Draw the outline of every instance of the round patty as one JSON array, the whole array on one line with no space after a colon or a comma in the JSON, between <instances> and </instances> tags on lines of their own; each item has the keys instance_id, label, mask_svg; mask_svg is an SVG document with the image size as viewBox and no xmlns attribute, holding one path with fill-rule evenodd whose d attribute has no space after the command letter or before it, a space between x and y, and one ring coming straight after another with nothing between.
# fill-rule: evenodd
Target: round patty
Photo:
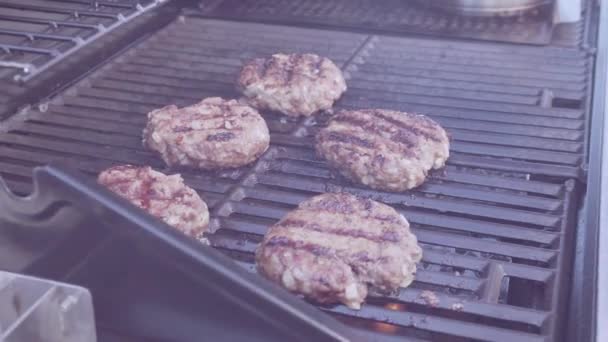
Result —
<instances>
[{"instance_id":1,"label":"round patty","mask_svg":"<svg viewBox=\"0 0 608 342\"><path fill-rule=\"evenodd\" d=\"M309 116L318 111L332 109L333 103L348 89L341 71L330 59L312 54L276 54L268 58L261 58L255 59L245 64L239 77L237 87L249 100L252 105L259 109L267 109L280 112L290 116Z\"/></svg>"},{"instance_id":2,"label":"round patty","mask_svg":"<svg viewBox=\"0 0 608 342\"><path fill-rule=\"evenodd\" d=\"M449 139L445 130L427 116L395 111L375 109L341 111L331 119L330 123L316 135L316 152L342 174L352 180L375 189L391 191L403 191L417 186L423 183L429 170L442 168L449 156Z\"/></svg>"},{"instance_id":3,"label":"round patty","mask_svg":"<svg viewBox=\"0 0 608 342\"><path fill-rule=\"evenodd\" d=\"M344 193L328 193L317 196L305 201L270 228L256 252L257 266L261 273L289 290L321 303L331 303L340 302L354 309L359 309L367 294L369 286L382 291L393 291L401 287L406 287L413 281L417 262L421 261L422 251L418 245L416 237L410 231L408 221L391 207L369 199L365 199Z\"/></svg>"},{"instance_id":4,"label":"round patty","mask_svg":"<svg viewBox=\"0 0 608 342\"><path fill-rule=\"evenodd\" d=\"M265 121L255 109L234 100L225 100L218 97L204 99L199 103L183 108L179 108L174 105L167 106L153 111L148 114L148 121L143 134L144 145L160 154L161 158L169 165L189 166L205 169L234 168L249 164L255 160L267 150L270 140L269 131Z\"/></svg>"},{"instance_id":5,"label":"round patty","mask_svg":"<svg viewBox=\"0 0 608 342\"><path fill-rule=\"evenodd\" d=\"M154 170L150 167L140 167L129 165L123 165L110 168L100 173L98 177L98 182L122 197L173 227L190 236L199 238L207 231L209 223L209 212L206 204L193 189L184 184L183 180L179 174L169 176Z\"/></svg>"}]
</instances>

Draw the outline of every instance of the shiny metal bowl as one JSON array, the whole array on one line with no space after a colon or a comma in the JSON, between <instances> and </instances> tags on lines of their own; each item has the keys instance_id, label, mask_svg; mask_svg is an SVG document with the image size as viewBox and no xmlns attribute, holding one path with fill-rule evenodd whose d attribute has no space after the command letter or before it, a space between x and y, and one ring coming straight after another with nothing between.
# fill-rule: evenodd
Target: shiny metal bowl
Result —
<instances>
[{"instance_id":1,"label":"shiny metal bowl","mask_svg":"<svg viewBox=\"0 0 608 342\"><path fill-rule=\"evenodd\" d=\"M553 0L418 0L418 2L427 4L429 6L448 11L469 15L481 16L508 15L518 14L541 6L553 3Z\"/></svg>"}]
</instances>

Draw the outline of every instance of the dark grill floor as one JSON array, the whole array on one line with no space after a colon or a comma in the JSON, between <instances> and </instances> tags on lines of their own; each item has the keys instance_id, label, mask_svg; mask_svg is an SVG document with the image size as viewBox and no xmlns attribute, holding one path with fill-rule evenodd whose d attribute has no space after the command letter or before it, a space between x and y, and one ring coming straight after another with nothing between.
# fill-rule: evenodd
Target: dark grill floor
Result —
<instances>
[{"instance_id":1,"label":"dark grill floor","mask_svg":"<svg viewBox=\"0 0 608 342\"><path fill-rule=\"evenodd\" d=\"M244 267L253 271L252 253L268 227L302 200L322 191L346 190L384 201L405 214L424 247L424 258L414 285L392 296L372 296L360 312L340 306L322 308L359 329L368 329L373 336L398 335L438 340L546 341L559 334L559 314L563 309L571 253L577 193L573 179L579 177L584 155L586 89L589 59L577 49L554 47L526 47L390 37L187 18L177 21L97 71L46 105L17 115L2 123L0 138L0 172L17 192L29 192L31 167L60 159L92 175L116 163L147 164L162 170L162 161L141 147L141 133L147 111L172 103L185 105L209 96L237 97L232 85L243 60L276 52L315 52L332 58L347 73L349 89L337 106L342 108L371 106L422 112L441 122L453 136L452 156L445 171L434 173L422 187L406 193L384 193L356 187L333 175L312 151L311 138L326 118L295 120L264 112L271 131L272 147L256 164L242 169L215 173L181 170L187 183L199 191L211 207L216 233L210 238L214 246L237 258ZM429 307L419 294L424 290L434 290L440 300L437 307ZM556 97L547 103L547 93Z\"/></svg>"}]
</instances>

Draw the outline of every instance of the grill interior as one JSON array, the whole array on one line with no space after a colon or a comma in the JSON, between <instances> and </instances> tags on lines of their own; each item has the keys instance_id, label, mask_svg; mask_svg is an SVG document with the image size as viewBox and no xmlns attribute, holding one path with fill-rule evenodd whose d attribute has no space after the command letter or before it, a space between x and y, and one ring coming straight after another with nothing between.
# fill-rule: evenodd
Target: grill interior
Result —
<instances>
[{"instance_id":1,"label":"grill interior","mask_svg":"<svg viewBox=\"0 0 608 342\"><path fill-rule=\"evenodd\" d=\"M413 0L409 1L393 0L345 0L329 1L319 0L300 2L285 0L233 0L213 1L202 1L201 7L205 15L218 18L229 18L243 20L260 20L291 25L296 24L337 27L353 29L377 30L390 33L432 35L446 37L534 44L547 44L553 40L553 5L549 3L538 8L525 11L518 11L515 16L500 14L489 17L468 17L446 11L443 12L428 6L425 1ZM556 32L556 40L560 40L560 32Z\"/></svg>"},{"instance_id":2,"label":"grill interior","mask_svg":"<svg viewBox=\"0 0 608 342\"><path fill-rule=\"evenodd\" d=\"M4 120L0 137L0 173L17 193L30 192L31 167L60 160L93 176L106 167L121 163L148 165L163 171L163 162L140 145L146 112L168 104L187 105L208 96L239 97L232 85L244 60L277 52L313 52L330 57L344 70L349 88L337 108L376 107L426 113L442 124L453 137L451 157L445 170L434 173L422 187L403 193L387 193L361 188L334 175L314 154L311 142L316 131L324 125L328 115L298 120L267 112L263 113L271 131L271 148L256 164L240 169L210 173L190 170L164 170L182 173L187 183L198 191L210 206L215 233L209 238L214 246L254 273L253 252L268 227L303 200L320 192L345 190L389 203L408 218L425 251L414 285L390 296L372 295L360 311L352 311L343 306L320 307L355 328L367 330L372 337L403 337L457 341L545 341L559 336L566 295L578 194L575 178L580 177L585 155L584 145L589 57L578 49L559 47L531 47L391 37L186 17L182 17L115 59L47 103ZM420 295L425 290L433 291L440 301L434 307Z\"/></svg>"},{"instance_id":3,"label":"grill interior","mask_svg":"<svg viewBox=\"0 0 608 342\"><path fill-rule=\"evenodd\" d=\"M155 6L162 1L149 0L139 1L132 0L122 1L56 0L49 1L39 0L26 1L13 0L0 1L0 79L12 79L21 82L27 81L63 59L85 45Z\"/></svg>"}]
</instances>

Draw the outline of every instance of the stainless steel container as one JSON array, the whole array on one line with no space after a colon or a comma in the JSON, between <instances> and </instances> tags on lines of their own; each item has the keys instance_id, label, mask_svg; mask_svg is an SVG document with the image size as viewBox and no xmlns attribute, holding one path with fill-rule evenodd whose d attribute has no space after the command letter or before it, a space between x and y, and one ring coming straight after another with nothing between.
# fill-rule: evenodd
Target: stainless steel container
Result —
<instances>
[{"instance_id":1,"label":"stainless steel container","mask_svg":"<svg viewBox=\"0 0 608 342\"><path fill-rule=\"evenodd\" d=\"M504 15L504 16L517 14L526 11L531 10L540 6L550 4L554 2L553 0L426 0L422 2L430 6L452 12L469 15L482 16Z\"/></svg>"}]
</instances>

